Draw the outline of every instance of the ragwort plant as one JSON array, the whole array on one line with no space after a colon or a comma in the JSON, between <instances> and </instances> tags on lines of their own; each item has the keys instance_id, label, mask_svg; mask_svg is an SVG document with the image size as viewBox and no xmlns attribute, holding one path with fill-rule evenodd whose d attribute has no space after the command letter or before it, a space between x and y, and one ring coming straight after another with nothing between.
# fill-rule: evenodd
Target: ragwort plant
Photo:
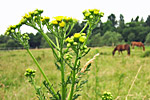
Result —
<instances>
[{"instance_id":1,"label":"ragwort plant","mask_svg":"<svg viewBox=\"0 0 150 100\"><path fill-rule=\"evenodd\" d=\"M44 85L51 95L52 96L48 98L50 99L57 100L75 100L79 96L81 95L77 93L81 90L82 86L88 81L82 79L82 76L86 74L84 73L89 70L91 63L89 63L82 68L81 69L80 60L91 50L89 49L88 49L86 45L89 37L95 27L102 17L103 17L104 13L99 11L98 9L91 9L83 11L84 19L86 22L85 26L83 28L80 32L74 34L73 36L69 37L69 35L74 26L77 22L79 20L77 20L73 18L64 16L60 16L54 17L52 21L51 22L49 17L44 17L42 16L43 10L36 9L36 10L30 12L25 14L21 20L17 25L12 25L6 30L5 34L13 38L23 45L35 63L45 80L43 82ZM49 80L42 69L42 68L31 52L29 48L29 38L28 34L25 33L21 34L21 29L20 29L22 25L26 25L31 27L41 33L41 34L47 42L52 50L53 54L55 58L55 62L54 62L56 66L60 71L61 75L61 89L56 91L53 87L53 85ZM37 95L37 96L40 100L44 100L47 99L41 89L35 85L34 76L35 78L35 71L31 69L27 69L25 75L29 78L29 82L33 85L36 91ZM48 32L54 36L56 41L52 41L47 35L44 31L44 27L46 27ZM69 75L68 76L65 72L65 67L68 66L71 70ZM86 28L87 29L87 33L83 33L83 32ZM66 47L68 48L63 48ZM61 93L58 92L60 91Z\"/></svg>"}]
</instances>

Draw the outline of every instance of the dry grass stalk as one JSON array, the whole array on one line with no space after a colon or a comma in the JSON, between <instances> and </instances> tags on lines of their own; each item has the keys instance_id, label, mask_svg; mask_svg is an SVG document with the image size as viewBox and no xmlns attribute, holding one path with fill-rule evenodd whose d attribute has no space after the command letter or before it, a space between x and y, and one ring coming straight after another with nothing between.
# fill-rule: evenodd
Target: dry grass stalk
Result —
<instances>
[{"instance_id":1,"label":"dry grass stalk","mask_svg":"<svg viewBox=\"0 0 150 100\"><path fill-rule=\"evenodd\" d=\"M136 80L139 73L142 67L141 65L140 68L139 68L137 73L133 81L129 90L128 89L128 93L125 100L127 100L127 96L128 97L131 90L134 84L135 80Z\"/></svg>"},{"instance_id":2,"label":"dry grass stalk","mask_svg":"<svg viewBox=\"0 0 150 100\"><path fill-rule=\"evenodd\" d=\"M118 97L114 100L118 100L120 97L121 96L116 96Z\"/></svg>"},{"instance_id":3,"label":"dry grass stalk","mask_svg":"<svg viewBox=\"0 0 150 100\"><path fill-rule=\"evenodd\" d=\"M88 61L85 65L81 70L80 73L82 73L86 70L87 66L93 62L97 55L98 57L99 55L99 54L98 52L95 56L94 54L94 57Z\"/></svg>"}]
</instances>

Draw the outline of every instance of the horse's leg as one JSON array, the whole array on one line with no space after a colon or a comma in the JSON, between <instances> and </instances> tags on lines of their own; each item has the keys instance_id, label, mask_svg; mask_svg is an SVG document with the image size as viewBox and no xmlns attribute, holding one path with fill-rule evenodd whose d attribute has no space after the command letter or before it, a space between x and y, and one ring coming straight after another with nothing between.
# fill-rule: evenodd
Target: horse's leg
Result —
<instances>
[{"instance_id":1,"label":"horse's leg","mask_svg":"<svg viewBox=\"0 0 150 100\"><path fill-rule=\"evenodd\" d=\"M134 45L132 45L132 49L134 49Z\"/></svg>"},{"instance_id":2,"label":"horse's leg","mask_svg":"<svg viewBox=\"0 0 150 100\"><path fill-rule=\"evenodd\" d=\"M123 52L121 51L122 56L123 54Z\"/></svg>"}]
</instances>

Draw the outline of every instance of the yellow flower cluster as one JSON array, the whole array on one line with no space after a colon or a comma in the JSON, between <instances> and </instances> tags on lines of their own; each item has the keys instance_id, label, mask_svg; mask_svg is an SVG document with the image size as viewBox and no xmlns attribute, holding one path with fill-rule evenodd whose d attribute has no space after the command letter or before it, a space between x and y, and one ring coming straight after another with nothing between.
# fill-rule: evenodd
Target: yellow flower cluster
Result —
<instances>
[{"instance_id":1,"label":"yellow flower cluster","mask_svg":"<svg viewBox=\"0 0 150 100\"><path fill-rule=\"evenodd\" d=\"M85 35L87 34L83 33L75 33L73 36L69 37L64 41L67 42L67 46L68 48L72 46L77 46L79 44L83 44L85 42L86 36Z\"/></svg>"},{"instance_id":2,"label":"yellow flower cluster","mask_svg":"<svg viewBox=\"0 0 150 100\"><path fill-rule=\"evenodd\" d=\"M85 18L83 19L89 19L87 20L92 19L98 16L99 17L103 17L104 13L102 11L101 13L99 9L87 9L89 10L85 10L82 12Z\"/></svg>"},{"instance_id":3,"label":"yellow flower cluster","mask_svg":"<svg viewBox=\"0 0 150 100\"><path fill-rule=\"evenodd\" d=\"M32 11L27 14L27 12L23 17L23 18L30 19L34 16L41 15L39 14L43 13L43 10L35 9L37 10Z\"/></svg>"},{"instance_id":4,"label":"yellow flower cluster","mask_svg":"<svg viewBox=\"0 0 150 100\"><path fill-rule=\"evenodd\" d=\"M40 21L44 24L47 22L49 22L50 18L45 16L46 17L41 17Z\"/></svg>"},{"instance_id":5,"label":"yellow flower cluster","mask_svg":"<svg viewBox=\"0 0 150 100\"><path fill-rule=\"evenodd\" d=\"M44 10L40 10L36 9L37 10L32 11L27 14L28 13L25 14L17 25L13 25L12 27L12 25L8 27L5 33L6 35L10 35L10 33L14 33L16 28L18 28L24 24L26 24L28 20L31 20L33 16L37 17L36 16L41 14L43 11ZM49 17L45 17L45 20L49 20Z\"/></svg>"},{"instance_id":6,"label":"yellow flower cluster","mask_svg":"<svg viewBox=\"0 0 150 100\"><path fill-rule=\"evenodd\" d=\"M26 71L24 75L27 77L35 77L35 74L36 70L33 70L29 68L27 69L26 70Z\"/></svg>"},{"instance_id":7,"label":"yellow flower cluster","mask_svg":"<svg viewBox=\"0 0 150 100\"><path fill-rule=\"evenodd\" d=\"M58 26L62 28L66 26L65 25L71 22L77 22L77 20L70 17L62 16L55 16L57 17L52 17L55 19L51 21L50 24L51 24L58 27Z\"/></svg>"}]
</instances>

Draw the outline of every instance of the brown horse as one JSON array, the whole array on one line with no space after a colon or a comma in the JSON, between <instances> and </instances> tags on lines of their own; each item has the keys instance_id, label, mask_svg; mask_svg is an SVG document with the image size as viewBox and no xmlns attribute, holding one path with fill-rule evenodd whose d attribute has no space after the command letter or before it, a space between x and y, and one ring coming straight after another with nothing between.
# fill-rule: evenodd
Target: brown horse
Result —
<instances>
[{"instance_id":1,"label":"brown horse","mask_svg":"<svg viewBox=\"0 0 150 100\"><path fill-rule=\"evenodd\" d=\"M126 44L124 45L117 45L114 49L112 53L113 57L115 53L118 49L119 55L121 51L122 54L122 51L127 50L127 53L129 57L130 55L130 45Z\"/></svg>"},{"instance_id":2,"label":"brown horse","mask_svg":"<svg viewBox=\"0 0 150 100\"><path fill-rule=\"evenodd\" d=\"M145 48L143 43L141 42L131 42L132 49L134 49L134 46L143 47L143 51L145 51Z\"/></svg>"}]
</instances>

